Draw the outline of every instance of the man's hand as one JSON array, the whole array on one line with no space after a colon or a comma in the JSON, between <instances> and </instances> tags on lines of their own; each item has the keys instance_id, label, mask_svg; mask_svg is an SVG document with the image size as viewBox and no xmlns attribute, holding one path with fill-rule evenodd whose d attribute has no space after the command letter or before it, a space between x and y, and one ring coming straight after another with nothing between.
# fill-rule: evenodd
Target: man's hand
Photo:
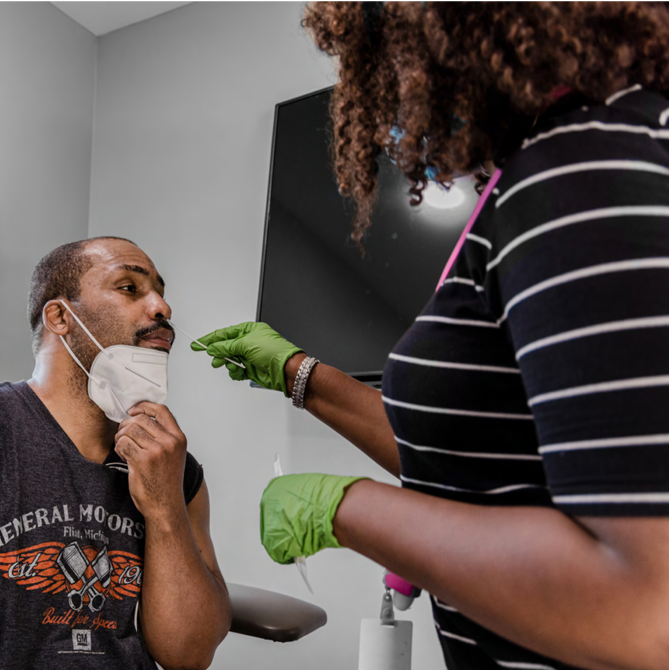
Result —
<instances>
[{"instance_id":1,"label":"man's hand","mask_svg":"<svg viewBox=\"0 0 669 670\"><path fill-rule=\"evenodd\" d=\"M141 402L127 411L132 416L121 423L115 437L115 452L129 464L129 490L137 509L146 517L160 513L172 513L175 509L184 508L183 483L187 446L187 440L170 411L164 405L148 402Z\"/></svg>"},{"instance_id":2,"label":"man's hand","mask_svg":"<svg viewBox=\"0 0 669 670\"><path fill-rule=\"evenodd\" d=\"M224 580L218 567L209 531L209 499L204 481L194 498L186 505L183 489L183 482L187 451L187 440L170 411L165 406L143 401L129 410L130 418L122 422L115 437L115 450L129 465L129 491L137 508L145 516L146 526L142 596L139 616L143 637L151 656L165 669L210 667L217 646L229 630L231 623L231 608Z\"/></svg>"}]
</instances>

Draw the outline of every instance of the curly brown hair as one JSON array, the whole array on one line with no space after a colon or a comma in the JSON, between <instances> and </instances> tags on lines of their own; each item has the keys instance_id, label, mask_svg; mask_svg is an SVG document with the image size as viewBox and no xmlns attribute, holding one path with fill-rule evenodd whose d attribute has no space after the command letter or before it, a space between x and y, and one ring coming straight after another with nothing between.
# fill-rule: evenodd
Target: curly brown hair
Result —
<instances>
[{"instance_id":1,"label":"curly brown hair","mask_svg":"<svg viewBox=\"0 0 669 670\"><path fill-rule=\"evenodd\" d=\"M438 169L436 180L447 185L457 173L473 173L486 161L494 159L498 165L515 149L538 115L553 103L555 87L566 87L595 101L602 101L615 92L636 83L663 92L669 89L669 11L663 2L432 2L388 2L377 13L373 26L369 19L370 9L361 2L316 2L306 7L303 23L319 48L338 59L338 80L331 99L333 134L331 153L341 194L355 199L357 210L352 238L360 245L376 201L376 153L384 149L411 181L412 204L420 204L422 190L427 185L426 164ZM467 121L456 133L453 113ZM404 133L397 139L397 127Z\"/></svg>"}]
</instances>

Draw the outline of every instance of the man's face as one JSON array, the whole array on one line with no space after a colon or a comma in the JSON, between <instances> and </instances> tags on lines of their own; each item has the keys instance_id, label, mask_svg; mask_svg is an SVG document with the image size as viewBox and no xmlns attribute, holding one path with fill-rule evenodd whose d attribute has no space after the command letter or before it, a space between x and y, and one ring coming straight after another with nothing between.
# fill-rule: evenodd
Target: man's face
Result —
<instances>
[{"instance_id":1,"label":"man's face","mask_svg":"<svg viewBox=\"0 0 669 670\"><path fill-rule=\"evenodd\" d=\"M136 246L122 240L98 240L89 245L85 251L94 264L81 278L80 298L73 306L77 315L103 347L120 344L151 348L169 352L175 336L172 328L167 321L171 316L171 309L164 299L164 283L149 257ZM87 370L99 352L98 348L75 322L71 335L71 346Z\"/></svg>"}]
</instances>

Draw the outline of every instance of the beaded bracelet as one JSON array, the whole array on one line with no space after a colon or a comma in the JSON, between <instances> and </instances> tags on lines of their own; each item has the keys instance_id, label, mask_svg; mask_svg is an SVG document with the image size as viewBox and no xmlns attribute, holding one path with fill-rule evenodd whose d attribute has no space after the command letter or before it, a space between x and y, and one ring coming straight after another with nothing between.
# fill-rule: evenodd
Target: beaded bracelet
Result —
<instances>
[{"instance_id":1,"label":"beaded bracelet","mask_svg":"<svg viewBox=\"0 0 669 670\"><path fill-rule=\"evenodd\" d=\"M292 404L297 408L304 409L304 398L308 379L312 370L320 361L312 357L306 357L300 366L295 379L292 395Z\"/></svg>"}]
</instances>

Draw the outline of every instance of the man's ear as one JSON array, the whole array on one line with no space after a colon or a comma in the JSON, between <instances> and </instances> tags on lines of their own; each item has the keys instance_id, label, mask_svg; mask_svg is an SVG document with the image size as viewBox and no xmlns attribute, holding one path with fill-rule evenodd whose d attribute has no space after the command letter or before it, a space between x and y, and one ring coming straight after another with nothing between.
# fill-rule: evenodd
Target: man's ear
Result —
<instances>
[{"instance_id":1,"label":"man's ear","mask_svg":"<svg viewBox=\"0 0 669 670\"><path fill-rule=\"evenodd\" d=\"M58 336L64 336L71 331L71 320L67 314L67 310L63 304L58 300L49 300L43 308L42 318L43 326L52 333Z\"/></svg>"}]
</instances>

